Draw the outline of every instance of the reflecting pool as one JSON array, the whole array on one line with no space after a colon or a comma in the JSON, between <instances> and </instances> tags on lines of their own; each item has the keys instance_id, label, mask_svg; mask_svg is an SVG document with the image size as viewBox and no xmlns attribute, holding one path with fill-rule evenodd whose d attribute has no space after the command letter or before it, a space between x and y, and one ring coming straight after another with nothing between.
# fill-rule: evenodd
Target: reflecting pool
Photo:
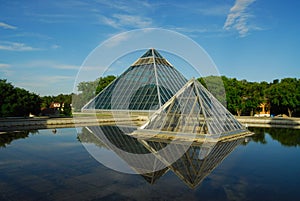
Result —
<instances>
[{"instance_id":1,"label":"reflecting pool","mask_svg":"<svg viewBox=\"0 0 300 201\"><path fill-rule=\"evenodd\" d=\"M94 127L82 128L78 135L76 129L72 128L57 129L55 133L51 130L23 131L0 135L0 200L221 200L228 200L232 201L245 200L298 200L300 196L299 188L300 184L300 130L286 129L265 129L250 128L249 130L256 132L253 136L216 144L212 146L205 146L198 144L190 146L182 156L172 163L165 158L158 157L155 163L158 168L153 171L143 171L149 168L150 163L148 158L132 161L122 155L113 148L115 146L129 153L155 153L166 146L168 142L141 141L126 135L126 131L121 131L114 127L106 126L101 134L107 138L111 144L102 139L100 135L93 135L89 133L98 129ZM133 174L122 173L111 169L100 163L89 153L87 146L97 150L101 157L113 160L117 156ZM176 149L181 151L183 145L177 144Z\"/></svg>"}]
</instances>

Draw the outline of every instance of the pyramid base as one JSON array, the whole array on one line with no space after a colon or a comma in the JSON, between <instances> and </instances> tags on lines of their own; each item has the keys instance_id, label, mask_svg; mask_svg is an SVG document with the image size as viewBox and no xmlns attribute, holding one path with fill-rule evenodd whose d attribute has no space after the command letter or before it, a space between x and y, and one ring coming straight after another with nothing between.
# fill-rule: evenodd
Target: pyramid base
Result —
<instances>
[{"instance_id":1,"label":"pyramid base","mask_svg":"<svg viewBox=\"0 0 300 201\"><path fill-rule=\"evenodd\" d=\"M254 133L247 130L241 129L243 130L238 130L226 133L218 134L201 134L185 133L181 133L166 131L159 131L144 129L139 129L128 135L143 140L148 139L146 140L155 141L168 141L177 142L175 141L182 142L192 142L196 143L209 142L221 142L235 140L241 138L245 138L245 137L253 135Z\"/></svg>"}]
</instances>

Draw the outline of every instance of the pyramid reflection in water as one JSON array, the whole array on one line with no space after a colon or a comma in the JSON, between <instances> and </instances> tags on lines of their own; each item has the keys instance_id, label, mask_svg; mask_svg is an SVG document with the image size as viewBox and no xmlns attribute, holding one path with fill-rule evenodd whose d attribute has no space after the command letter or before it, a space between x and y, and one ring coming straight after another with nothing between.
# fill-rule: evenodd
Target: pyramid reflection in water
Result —
<instances>
[{"instance_id":1,"label":"pyramid reflection in water","mask_svg":"<svg viewBox=\"0 0 300 201\"><path fill-rule=\"evenodd\" d=\"M202 144L200 143L194 143L188 148L186 152L182 153L180 158L172 164L168 163L169 159L157 155L157 151L161 150L165 147L169 145L169 141L145 140L139 139L129 136L128 133L130 133L136 129L131 127L103 126L92 126L90 127L86 127L85 131L78 136L81 142L91 143L103 147L103 146L117 154L122 159L127 163L129 167L137 173L142 175L146 181L152 184L169 170L173 172L187 185L191 188L195 188L241 143L245 139L243 138L229 140L215 144L209 145L209 143ZM178 150L180 153L186 145L178 142L174 151ZM136 154L138 157L129 156L126 154ZM211 150L208 153L207 150Z\"/></svg>"}]
</instances>

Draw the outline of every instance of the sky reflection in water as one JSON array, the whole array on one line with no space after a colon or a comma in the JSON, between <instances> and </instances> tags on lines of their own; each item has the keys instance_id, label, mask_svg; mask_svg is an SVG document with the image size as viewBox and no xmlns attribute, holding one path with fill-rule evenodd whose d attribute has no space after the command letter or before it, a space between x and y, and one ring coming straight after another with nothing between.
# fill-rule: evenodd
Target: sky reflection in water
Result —
<instances>
[{"instance_id":1,"label":"sky reflection in water","mask_svg":"<svg viewBox=\"0 0 300 201\"><path fill-rule=\"evenodd\" d=\"M198 184L191 186L181 177L173 171L180 168L180 164L152 177L148 175L133 175L120 173L107 168L92 158L79 141L75 129L71 128L58 129L56 135L49 130L40 130L34 134L24 132L18 134L0 135L0 200L184 200L296 200L300 195L299 189L300 161L300 130L280 129L253 129L257 134L247 143L243 141L220 163L216 165L215 169ZM103 154L108 152L105 147L98 144L99 150L103 150ZM181 168L181 175L185 174Z\"/></svg>"}]
</instances>

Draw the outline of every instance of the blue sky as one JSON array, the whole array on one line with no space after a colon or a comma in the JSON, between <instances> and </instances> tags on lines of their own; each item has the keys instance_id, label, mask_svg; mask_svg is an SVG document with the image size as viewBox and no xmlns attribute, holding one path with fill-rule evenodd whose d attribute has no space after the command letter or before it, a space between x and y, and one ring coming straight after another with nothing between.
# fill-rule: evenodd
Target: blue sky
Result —
<instances>
[{"instance_id":1,"label":"blue sky","mask_svg":"<svg viewBox=\"0 0 300 201\"><path fill-rule=\"evenodd\" d=\"M39 0L19 0L0 0L0 79L6 79L14 85L42 95L55 95L61 93L72 93L74 81L80 67L90 52L105 40L121 32L144 28L161 28L176 31L191 38L204 48L214 61L221 75L254 81L270 81L287 77L300 77L300 64L299 60L300 52L300 15L299 11L300 1L294 0L228 0L160 1L90 0Z\"/></svg>"}]
</instances>

